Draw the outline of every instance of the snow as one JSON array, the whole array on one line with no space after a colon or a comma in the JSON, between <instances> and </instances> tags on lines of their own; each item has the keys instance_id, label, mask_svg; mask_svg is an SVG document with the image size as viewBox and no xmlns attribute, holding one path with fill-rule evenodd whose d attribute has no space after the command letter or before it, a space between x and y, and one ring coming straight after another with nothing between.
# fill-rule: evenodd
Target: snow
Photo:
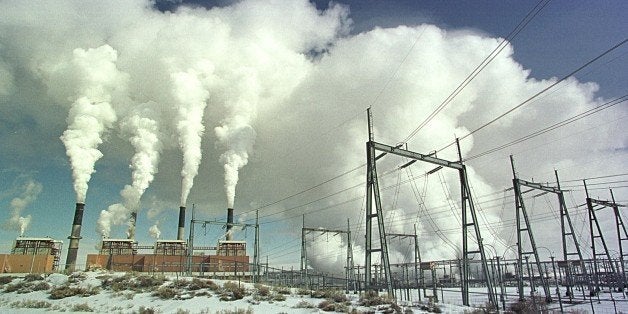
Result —
<instances>
[{"instance_id":1,"label":"snow","mask_svg":"<svg viewBox=\"0 0 628 314\"><path fill-rule=\"evenodd\" d=\"M33 284L38 282L27 282L21 278L15 278L11 283L0 285L0 313L45 313L78 312L89 310L94 312L137 313L142 309L152 309L156 313L218 313L222 311L249 310L253 313L325 313L318 306L324 299L314 298L309 295L298 295L298 289L292 288L283 301L272 301L272 295L280 293L271 287L268 297L256 296L257 287L250 283L232 281L231 286L245 288L248 295L241 299L232 301L220 301L219 291L213 291L206 287L191 290L177 285L184 285L184 281L192 281L191 277L167 277L165 282L159 284L164 288L181 289L172 299L161 299L150 291L135 292L128 286L114 288L110 284L113 279L137 281L137 276L147 276L140 274L133 275L101 271L75 273L69 276L62 274L50 274L43 280L52 286L49 290L34 291L23 293L4 291L10 285ZM474 308L462 306L460 291L454 287L437 290L441 303L437 304L443 313L456 313L471 312ZM596 313L615 313L628 311L628 302L622 293L613 293L615 304L611 301L610 290L600 294L600 301L594 300L593 305ZM50 299L51 289L65 286L93 289L99 286L93 295L84 296L76 295L60 299ZM348 306L344 309L348 311L355 309L359 312L382 312L390 307L385 305L368 307L359 305L359 295L350 293L346 295ZM417 291L413 289L410 300L397 300L402 310L413 313L428 313L421 310L419 306L427 304L427 298L423 298L423 303L419 305ZM472 288L470 299L472 304L479 307L486 303L485 288ZM591 302L587 302L574 305L563 304L565 311L575 311L579 313L591 313ZM515 287L506 288L509 303L517 299ZM229 281L223 280L211 280L220 288ZM554 302L547 307L559 312L558 302ZM297 308L297 304L304 305L307 301L313 308ZM427 294L431 295L432 291L428 289Z\"/></svg>"}]
</instances>

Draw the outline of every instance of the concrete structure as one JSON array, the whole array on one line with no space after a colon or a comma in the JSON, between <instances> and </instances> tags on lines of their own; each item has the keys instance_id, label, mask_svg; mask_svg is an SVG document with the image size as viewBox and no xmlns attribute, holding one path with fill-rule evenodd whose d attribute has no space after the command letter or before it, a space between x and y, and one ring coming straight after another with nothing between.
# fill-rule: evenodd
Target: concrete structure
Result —
<instances>
[{"instance_id":1,"label":"concrete structure","mask_svg":"<svg viewBox=\"0 0 628 314\"><path fill-rule=\"evenodd\" d=\"M57 270L59 266L62 245L62 241L58 241L51 238L23 238L21 237L16 239L11 254L0 254L0 261L2 265L0 272L5 273L42 273L51 272Z\"/></svg>"},{"instance_id":2,"label":"concrete structure","mask_svg":"<svg viewBox=\"0 0 628 314\"><path fill-rule=\"evenodd\" d=\"M154 247L139 247L128 240L112 240L104 241L99 254L91 254L87 255L86 269L103 268L118 271L159 272L183 272L187 270L188 253L187 242L179 240L160 240L156 242ZM216 253L212 255L196 254L191 257L191 271L206 273L210 272L231 274L249 272L249 258L246 254L246 241L220 241L218 247L214 248ZM138 249L148 249L153 248L153 254L138 254Z\"/></svg>"}]
</instances>

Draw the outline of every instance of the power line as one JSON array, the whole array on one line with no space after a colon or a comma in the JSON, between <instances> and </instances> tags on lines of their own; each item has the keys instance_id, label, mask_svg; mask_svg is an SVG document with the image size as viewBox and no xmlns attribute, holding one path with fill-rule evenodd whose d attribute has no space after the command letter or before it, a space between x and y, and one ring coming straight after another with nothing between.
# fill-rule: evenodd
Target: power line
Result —
<instances>
[{"instance_id":1,"label":"power line","mask_svg":"<svg viewBox=\"0 0 628 314\"><path fill-rule=\"evenodd\" d=\"M508 46L508 42L512 41L531 21L549 2L549 0L542 0L536 4L536 5L519 23L494 49L489 55L485 57L482 61L447 97L425 120L404 139L403 143L407 143L412 138L449 104L485 67L495 59L504 48Z\"/></svg>"},{"instance_id":2,"label":"power line","mask_svg":"<svg viewBox=\"0 0 628 314\"><path fill-rule=\"evenodd\" d=\"M521 107L529 103L536 98L561 83L590 65L626 43L628 39L624 39L624 40L615 45L570 73L566 75L557 81L551 84L547 87L538 92L524 101L513 107L505 112L482 125L465 135L459 138L459 141L463 140L472 135L492 124L497 121ZM456 143L455 141L436 151L441 153L441 151L450 147Z\"/></svg>"},{"instance_id":3,"label":"power line","mask_svg":"<svg viewBox=\"0 0 628 314\"><path fill-rule=\"evenodd\" d=\"M502 145L500 145L470 157L464 159L464 161L472 160L498 151L541 135L574 122L589 116L600 111L610 108L622 102L628 101L628 94L617 98L571 117L539 130Z\"/></svg>"}]
</instances>

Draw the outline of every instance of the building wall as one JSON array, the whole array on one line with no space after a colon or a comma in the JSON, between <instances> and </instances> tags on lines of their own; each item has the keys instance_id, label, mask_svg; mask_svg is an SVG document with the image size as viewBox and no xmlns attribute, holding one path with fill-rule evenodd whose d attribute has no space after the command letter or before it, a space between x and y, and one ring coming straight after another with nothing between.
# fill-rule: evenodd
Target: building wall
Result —
<instances>
[{"instance_id":1,"label":"building wall","mask_svg":"<svg viewBox=\"0 0 628 314\"><path fill-rule=\"evenodd\" d=\"M0 272L5 273L44 273L53 272L54 256L50 255L34 255L12 254L0 254L0 262L2 266Z\"/></svg>"},{"instance_id":2,"label":"building wall","mask_svg":"<svg viewBox=\"0 0 628 314\"><path fill-rule=\"evenodd\" d=\"M160 255L148 254L126 255L111 255L87 254L86 269L102 268L117 271L159 272L177 272L184 271L187 259L187 256L181 255ZM249 271L249 256L227 256L208 255L204 256L193 256L192 263L192 272L231 272L235 271L240 272L245 272Z\"/></svg>"}]
</instances>

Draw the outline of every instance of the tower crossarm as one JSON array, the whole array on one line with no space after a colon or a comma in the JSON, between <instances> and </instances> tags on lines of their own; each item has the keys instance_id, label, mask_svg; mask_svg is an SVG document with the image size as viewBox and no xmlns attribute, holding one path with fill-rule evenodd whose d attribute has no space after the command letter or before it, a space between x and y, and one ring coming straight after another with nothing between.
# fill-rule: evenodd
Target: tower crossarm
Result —
<instances>
[{"instance_id":1,"label":"tower crossarm","mask_svg":"<svg viewBox=\"0 0 628 314\"><path fill-rule=\"evenodd\" d=\"M461 170L464 166L459 162L455 162L442 159L433 156L410 151L401 148L380 143L376 142L372 142L374 149L380 151L404 157L412 159L419 160L446 167Z\"/></svg>"},{"instance_id":2,"label":"tower crossarm","mask_svg":"<svg viewBox=\"0 0 628 314\"><path fill-rule=\"evenodd\" d=\"M517 178L518 183L522 186L530 187L531 188L536 189L547 192L552 193L558 194L562 192L559 188L548 186L546 186L541 184L520 179Z\"/></svg>"},{"instance_id":3,"label":"tower crossarm","mask_svg":"<svg viewBox=\"0 0 628 314\"><path fill-rule=\"evenodd\" d=\"M591 200L592 203L608 207L626 207L626 205L623 205L608 201L593 199L592 197Z\"/></svg>"}]
</instances>

